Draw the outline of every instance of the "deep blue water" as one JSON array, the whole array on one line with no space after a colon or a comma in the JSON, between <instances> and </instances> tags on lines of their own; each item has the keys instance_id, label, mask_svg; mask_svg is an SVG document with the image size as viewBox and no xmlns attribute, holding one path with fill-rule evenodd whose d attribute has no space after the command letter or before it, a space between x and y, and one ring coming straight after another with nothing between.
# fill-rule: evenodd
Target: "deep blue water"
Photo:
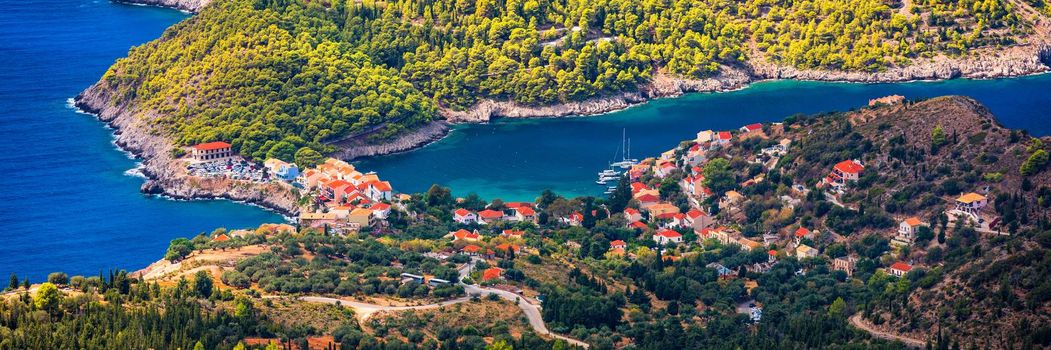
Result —
<instances>
[{"instance_id":1,"label":"deep blue water","mask_svg":"<svg viewBox=\"0 0 1051 350\"><path fill-rule=\"evenodd\" d=\"M412 192L425 190L434 183L450 186L455 194L463 195L474 192L488 199L531 200L548 187L565 196L600 195L605 188L593 183L597 173L609 162L620 143L622 130L626 129L631 142L631 155L638 159L656 155L675 146L681 140L692 139L697 131L708 129L733 129L752 122L777 121L794 114L850 109L866 104L868 99L893 94L901 94L911 99L944 95L967 95L981 101L1008 127L1025 129L1036 135L1051 135L1051 73L1037 76L995 80L962 80L892 84L862 84L783 81L757 83L745 89L724 93L700 93L672 99L663 99L615 113L599 116L556 119L500 119L489 124L459 126L445 139L413 152L373 158L359 162L360 167L378 172L398 190Z\"/></svg>"},{"instance_id":2,"label":"deep blue water","mask_svg":"<svg viewBox=\"0 0 1051 350\"><path fill-rule=\"evenodd\" d=\"M216 227L239 228L283 220L276 214L253 207L225 201L176 202L139 194L142 179L125 174L137 164L112 146L112 133L93 117L76 113L66 100L96 81L115 59L126 54L129 47L157 38L167 26L187 17L178 11L115 4L99 0L0 1L0 178L0 276L13 272L39 282L51 270L86 275L114 267L137 269L161 257L169 239L212 230ZM530 199L547 187L566 195L597 194L603 190L592 183L595 174L614 156L623 127L628 130L634 157L652 156L705 129L726 129L757 121L775 121L793 114L847 109L864 104L870 98L896 93L912 98L957 94L973 96L987 105L1008 127L1023 128L1037 135L1051 134L1051 75L1001 80L869 85L798 82L769 82L731 93L689 95L678 99L665 99L604 116L539 120L500 120L490 124L459 126L448 138L416 151L360 161L362 168L377 171L401 192L423 191L434 182L452 187L458 195L475 192L487 198Z\"/></svg>"},{"instance_id":3,"label":"deep blue water","mask_svg":"<svg viewBox=\"0 0 1051 350\"><path fill-rule=\"evenodd\" d=\"M179 202L144 196L137 191L143 180L124 173L136 166L136 162L114 148L110 131L92 116L79 114L67 106L67 100L97 80L114 60L125 55L130 47L157 38L165 28L187 16L177 11L157 8L113 4L107 1L74 0L0 1L0 175L0 274L5 279L13 272L39 283L49 272L62 270L74 274L96 274L102 269L118 267L134 270L160 258L171 238L191 235L223 226L237 228L284 220L279 215L258 208L225 201Z\"/></svg>"}]
</instances>

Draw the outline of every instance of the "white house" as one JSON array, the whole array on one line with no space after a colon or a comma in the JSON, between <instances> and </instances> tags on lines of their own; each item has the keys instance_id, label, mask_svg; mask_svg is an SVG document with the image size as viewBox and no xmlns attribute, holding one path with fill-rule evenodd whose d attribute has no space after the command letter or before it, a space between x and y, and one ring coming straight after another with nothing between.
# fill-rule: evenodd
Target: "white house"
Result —
<instances>
[{"instance_id":1,"label":"white house","mask_svg":"<svg viewBox=\"0 0 1051 350\"><path fill-rule=\"evenodd\" d=\"M454 211L454 221L461 224L469 224L477 222L477 215L473 212L466 209L461 208Z\"/></svg>"},{"instance_id":2,"label":"white house","mask_svg":"<svg viewBox=\"0 0 1051 350\"><path fill-rule=\"evenodd\" d=\"M679 243L683 242L683 236L678 232L666 229L663 229L654 234L653 238L656 243L661 245L665 245L671 243Z\"/></svg>"}]
</instances>

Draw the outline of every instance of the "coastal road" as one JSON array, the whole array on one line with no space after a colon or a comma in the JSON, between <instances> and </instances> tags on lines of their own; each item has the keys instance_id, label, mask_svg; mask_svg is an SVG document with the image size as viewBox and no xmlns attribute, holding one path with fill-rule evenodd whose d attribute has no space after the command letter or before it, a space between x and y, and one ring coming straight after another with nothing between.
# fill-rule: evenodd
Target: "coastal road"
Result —
<instances>
[{"instance_id":1,"label":"coastal road","mask_svg":"<svg viewBox=\"0 0 1051 350\"><path fill-rule=\"evenodd\" d=\"M530 325L536 333L565 341L569 344L587 349L590 345L582 341L552 332L546 327L546 323L542 320L541 306L532 302L528 298L512 292L497 289L465 284L462 280L468 276L475 264L480 259L474 258L459 269L459 283L464 289L467 295L475 295L486 296L494 294L517 305L522 310ZM309 302L335 304L354 309L359 320L363 322L377 312L433 309L469 301L471 297L463 297L435 303L411 306L387 306L333 298L316 296L304 296L297 299Z\"/></svg>"},{"instance_id":2,"label":"coastal road","mask_svg":"<svg viewBox=\"0 0 1051 350\"><path fill-rule=\"evenodd\" d=\"M912 348L923 348L926 346L926 342L922 340L882 331L877 329L862 318L862 313L859 312L849 318L850 325L863 330L869 333L873 336L877 338L892 341L899 341Z\"/></svg>"}]
</instances>

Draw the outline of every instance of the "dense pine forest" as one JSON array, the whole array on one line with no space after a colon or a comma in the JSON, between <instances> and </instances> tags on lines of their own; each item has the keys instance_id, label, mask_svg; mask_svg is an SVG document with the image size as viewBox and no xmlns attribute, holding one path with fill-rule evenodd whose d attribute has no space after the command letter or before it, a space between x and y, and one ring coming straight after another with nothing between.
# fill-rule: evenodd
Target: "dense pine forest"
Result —
<instances>
[{"instance_id":1,"label":"dense pine forest","mask_svg":"<svg viewBox=\"0 0 1051 350\"><path fill-rule=\"evenodd\" d=\"M300 155L331 152L330 142L353 136L385 140L436 119L441 108L464 110L483 98L509 100L528 105L547 105L636 90L659 74L686 79L717 77L725 67L766 63L803 68L873 72L921 58L965 55L969 49L1002 47L1024 42L1031 25L1007 0L924 1L826 0L789 1L655 0L640 1L431 0L374 1L226 0L213 3L196 16L172 27L159 39L134 49L107 72L100 84L114 92L115 103L126 103L153 120L157 132L171 134L179 146L214 140L232 141L236 151L256 160L272 157L293 161Z\"/></svg>"}]
</instances>

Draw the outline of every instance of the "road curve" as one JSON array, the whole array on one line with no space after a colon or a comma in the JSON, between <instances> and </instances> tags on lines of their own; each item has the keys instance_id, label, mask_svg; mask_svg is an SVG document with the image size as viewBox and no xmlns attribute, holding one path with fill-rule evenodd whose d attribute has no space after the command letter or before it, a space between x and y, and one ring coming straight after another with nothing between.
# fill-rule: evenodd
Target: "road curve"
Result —
<instances>
[{"instance_id":1,"label":"road curve","mask_svg":"<svg viewBox=\"0 0 1051 350\"><path fill-rule=\"evenodd\" d=\"M571 345L582 347L588 350L589 344L579 340L558 334L550 331L543 320L540 305L533 304L528 298L508 291L463 283L463 279L469 274L478 258L458 269L460 277L458 282L464 289L466 294L471 295L487 296L494 294L517 305L524 313L530 325L536 333L565 341ZM354 309L359 320L363 322L377 312L386 311L399 311L432 309L469 301L471 297L463 297L429 304L410 306L388 306L372 304L334 298L315 296L302 296L297 299L309 302L336 304Z\"/></svg>"},{"instance_id":2,"label":"road curve","mask_svg":"<svg viewBox=\"0 0 1051 350\"><path fill-rule=\"evenodd\" d=\"M865 331L877 338L892 341L899 341L912 348L923 348L927 345L925 341L913 338L891 333L879 330L870 325L867 321L863 319L861 313L857 313L849 318L850 325Z\"/></svg>"}]
</instances>

